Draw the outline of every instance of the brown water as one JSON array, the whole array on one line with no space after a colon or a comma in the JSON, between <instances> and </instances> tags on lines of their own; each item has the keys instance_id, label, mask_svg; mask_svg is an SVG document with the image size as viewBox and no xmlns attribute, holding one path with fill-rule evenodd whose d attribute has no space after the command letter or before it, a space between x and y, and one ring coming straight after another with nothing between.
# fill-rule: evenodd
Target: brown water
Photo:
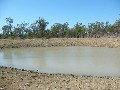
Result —
<instances>
[{"instance_id":1,"label":"brown water","mask_svg":"<svg viewBox=\"0 0 120 90\"><path fill-rule=\"evenodd\" d=\"M14 67L22 69L23 68L29 70L38 70L39 72L52 73L68 73L80 75L93 75L104 76L102 75L111 76L120 76L120 48L111 48L93 47L78 47L74 46L76 47L38 47L13 49L6 49L0 50L0 66L5 66Z\"/></svg>"}]
</instances>

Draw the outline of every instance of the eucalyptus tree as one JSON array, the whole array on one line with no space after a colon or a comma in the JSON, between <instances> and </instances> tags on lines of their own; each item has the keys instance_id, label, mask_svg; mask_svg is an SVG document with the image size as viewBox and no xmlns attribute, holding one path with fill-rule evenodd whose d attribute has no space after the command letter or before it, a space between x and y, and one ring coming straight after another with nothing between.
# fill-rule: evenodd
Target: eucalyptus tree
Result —
<instances>
[{"instance_id":1,"label":"eucalyptus tree","mask_svg":"<svg viewBox=\"0 0 120 90\"><path fill-rule=\"evenodd\" d=\"M111 26L107 20L104 24L104 34L105 36L109 36L110 35L110 31L109 31Z\"/></svg>"},{"instance_id":2,"label":"eucalyptus tree","mask_svg":"<svg viewBox=\"0 0 120 90\"><path fill-rule=\"evenodd\" d=\"M4 38L3 37L3 34L0 33L0 39Z\"/></svg>"},{"instance_id":3,"label":"eucalyptus tree","mask_svg":"<svg viewBox=\"0 0 120 90\"><path fill-rule=\"evenodd\" d=\"M106 32L105 30L105 26L104 22L96 22L94 23L89 23L88 26L88 31L89 37L99 37L103 36ZM107 28L107 27L106 26L106 28Z\"/></svg>"},{"instance_id":4,"label":"eucalyptus tree","mask_svg":"<svg viewBox=\"0 0 120 90\"><path fill-rule=\"evenodd\" d=\"M78 23L76 24L75 24L73 28L74 32L74 33L75 36L73 36L77 38L84 37L85 33L85 29L87 29L84 27L86 26L81 23L76 22Z\"/></svg>"},{"instance_id":5,"label":"eucalyptus tree","mask_svg":"<svg viewBox=\"0 0 120 90\"><path fill-rule=\"evenodd\" d=\"M87 34L88 37L92 37L93 29L93 23L88 23L88 34L87 32L88 36Z\"/></svg>"},{"instance_id":6,"label":"eucalyptus tree","mask_svg":"<svg viewBox=\"0 0 120 90\"><path fill-rule=\"evenodd\" d=\"M69 37L69 25L67 21L66 23L62 24L62 27L60 33L61 31L61 36L64 37Z\"/></svg>"},{"instance_id":7,"label":"eucalyptus tree","mask_svg":"<svg viewBox=\"0 0 120 90\"><path fill-rule=\"evenodd\" d=\"M35 22L30 25L29 24L24 22L25 23L17 24L16 28L14 25L14 28L12 24L13 22L13 18L12 20L9 16L9 18L6 18L6 22L7 24L2 27L3 33L4 34L0 34L0 38L14 37L15 39L15 37L26 38L53 38L51 37L62 38L66 37L69 38L76 38L93 37L100 37L112 35L113 36L119 36L120 34L120 19L116 20L117 21L113 24L109 24L109 22L108 21L104 23L105 22L100 22L96 21L95 23L89 23L87 27L81 23L78 23L78 22L73 26L75 27L69 28L69 26L68 22L62 24L60 23L56 23L51 26L51 28L46 30L46 28L49 23L44 19L39 17Z\"/></svg>"},{"instance_id":8,"label":"eucalyptus tree","mask_svg":"<svg viewBox=\"0 0 120 90\"><path fill-rule=\"evenodd\" d=\"M58 23L56 23L52 25L51 28L51 36L54 37L59 38L57 37L62 37L62 32L63 34L62 29L62 24Z\"/></svg>"},{"instance_id":9,"label":"eucalyptus tree","mask_svg":"<svg viewBox=\"0 0 120 90\"><path fill-rule=\"evenodd\" d=\"M51 38L51 33L50 29L46 29L48 30L45 30L44 35L44 37L48 39L49 38Z\"/></svg>"},{"instance_id":10,"label":"eucalyptus tree","mask_svg":"<svg viewBox=\"0 0 120 90\"><path fill-rule=\"evenodd\" d=\"M115 23L111 25L111 23L108 27L108 31L107 29L108 32L108 35L111 36L119 36L120 34L120 20L116 20L116 22Z\"/></svg>"},{"instance_id":11,"label":"eucalyptus tree","mask_svg":"<svg viewBox=\"0 0 120 90\"><path fill-rule=\"evenodd\" d=\"M112 25L115 27L114 30L117 36L119 36L120 32L120 19L116 20L115 24Z\"/></svg>"},{"instance_id":12,"label":"eucalyptus tree","mask_svg":"<svg viewBox=\"0 0 120 90\"><path fill-rule=\"evenodd\" d=\"M9 32L11 35L13 24L12 26L13 20L13 19L9 17L10 18L6 18L6 21L9 27Z\"/></svg>"},{"instance_id":13,"label":"eucalyptus tree","mask_svg":"<svg viewBox=\"0 0 120 90\"><path fill-rule=\"evenodd\" d=\"M40 38L44 37L44 35L46 27L49 23L44 19L39 17L38 21L37 19L36 22L37 26L35 32L38 32L36 33L38 38L39 36Z\"/></svg>"},{"instance_id":14,"label":"eucalyptus tree","mask_svg":"<svg viewBox=\"0 0 120 90\"><path fill-rule=\"evenodd\" d=\"M10 31L9 32L10 28L8 25L4 25L2 28L4 36L5 35L9 35Z\"/></svg>"},{"instance_id":15,"label":"eucalyptus tree","mask_svg":"<svg viewBox=\"0 0 120 90\"><path fill-rule=\"evenodd\" d=\"M82 26L81 30L82 28L81 37L83 38L87 37L87 32L88 30L86 26L84 25L82 25Z\"/></svg>"},{"instance_id":16,"label":"eucalyptus tree","mask_svg":"<svg viewBox=\"0 0 120 90\"><path fill-rule=\"evenodd\" d=\"M101 37L104 30L102 27L104 27L103 23L99 22L95 22L97 23L94 23L93 27L93 31L95 31L96 37Z\"/></svg>"},{"instance_id":17,"label":"eucalyptus tree","mask_svg":"<svg viewBox=\"0 0 120 90\"><path fill-rule=\"evenodd\" d=\"M38 27L36 26L38 26L36 22L32 24L31 23L30 27L29 27L32 34L32 37L37 37L38 29Z\"/></svg>"},{"instance_id":18,"label":"eucalyptus tree","mask_svg":"<svg viewBox=\"0 0 120 90\"><path fill-rule=\"evenodd\" d=\"M26 22L19 24L16 25L18 26L14 28L13 34L16 36L21 37L19 38L24 38L27 33L28 35L28 28L27 27L28 23L24 23Z\"/></svg>"},{"instance_id":19,"label":"eucalyptus tree","mask_svg":"<svg viewBox=\"0 0 120 90\"><path fill-rule=\"evenodd\" d=\"M13 19L9 17L10 18L6 18L6 20L5 18L7 25L5 25L2 27L3 33L4 35L8 36L12 34L12 30L13 24L12 26L13 20Z\"/></svg>"}]
</instances>

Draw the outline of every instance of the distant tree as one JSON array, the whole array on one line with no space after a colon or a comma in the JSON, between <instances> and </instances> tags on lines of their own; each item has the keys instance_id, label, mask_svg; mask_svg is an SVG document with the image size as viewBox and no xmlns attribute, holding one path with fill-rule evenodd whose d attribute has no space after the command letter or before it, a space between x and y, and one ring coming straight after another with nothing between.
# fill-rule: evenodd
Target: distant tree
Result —
<instances>
[{"instance_id":1,"label":"distant tree","mask_svg":"<svg viewBox=\"0 0 120 90\"><path fill-rule=\"evenodd\" d=\"M77 38L84 37L85 33L85 25L82 25L82 23L78 23L77 21L77 25L76 23L73 29L74 29L75 36L73 36Z\"/></svg>"},{"instance_id":2,"label":"distant tree","mask_svg":"<svg viewBox=\"0 0 120 90\"><path fill-rule=\"evenodd\" d=\"M14 28L13 34L16 36L21 37L19 38L24 38L27 33L28 35L28 28L27 27L28 23L24 23L26 22L19 24L16 25L18 26Z\"/></svg>"},{"instance_id":3,"label":"distant tree","mask_svg":"<svg viewBox=\"0 0 120 90\"><path fill-rule=\"evenodd\" d=\"M103 22L96 22L94 23L89 23L88 26L88 31L89 37L99 37L103 36L106 32L105 30L105 26ZM107 31L107 26L106 29Z\"/></svg>"},{"instance_id":4,"label":"distant tree","mask_svg":"<svg viewBox=\"0 0 120 90\"><path fill-rule=\"evenodd\" d=\"M112 24L115 26L114 30L116 35L119 36L120 34L120 19L116 20L115 24Z\"/></svg>"},{"instance_id":5,"label":"distant tree","mask_svg":"<svg viewBox=\"0 0 120 90\"><path fill-rule=\"evenodd\" d=\"M47 29L46 28L49 23L44 19L39 17L38 20L37 20L33 23L29 25L29 24L24 22L20 24L17 24L17 26L13 26L12 23L13 23L13 19L9 17L5 19L7 24L2 27L3 32L4 33L0 34L0 38L10 38L8 37L13 38L78 38L93 37L98 38L108 36L106 37L110 36L108 37L114 36L116 37L120 36L120 19L116 20L117 21L113 24L109 24L108 20L107 22L99 22L97 21L93 23L88 23L88 25L86 26L81 23L78 23L78 22L73 26L75 27L70 28L68 22L62 24L60 23L56 23L51 26L51 28Z\"/></svg>"},{"instance_id":6,"label":"distant tree","mask_svg":"<svg viewBox=\"0 0 120 90\"><path fill-rule=\"evenodd\" d=\"M9 32L10 34L12 31L12 29L13 25L12 27L13 19L9 17L10 18L6 18L6 21L7 23L10 28L8 29L10 29Z\"/></svg>"},{"instance_id":7,"label":"distant tree","mask_svg":"<svg viewBox=\"0 0 120 90\"><path fill-rule=\"evenodd\" d=\"M69 31L68 33L69 29L69 28L68 24L69 26L68 22L67 22L63 24L60 32L61 32L60 35L61 33L61 37L69 37Z\"/></svg>"},{"instance_id":8,"label":"distant tree","mask_svg":"<svg viewBox=\"0 0 120 90\"><path fill-rule=\"evenodd\" d=\"M45 21L47 20L44 19L39 17L38 21L37 19L36 22L37 26L36 30L37 34L36 32L38 38L39 36L40 38L44 37L44 34L46 27L49 23Z\"/></svg>"},{"instance_id":9,"label":"distant tree","mask_svg":"<svg viewBox=\"0 0 120 90\"><path fill-rule=\"evenodd\" d=\"M0 39L2 39L3 38L3 34L1 32L0 34Z\"/></svg>"},{"instance_id":10,"label":"distant tree","mask_svg":"<svg viewBox=\"0 0 120 90\"><path fill-rule=\"evenodd\" d=\"M63 34L62 29L62 24L58 23L56 23L52 25L51 28L51 36L54 37L59 38L57 37L62 37L62 32Z\"/></svg>"},{"instance_id":11,"label":"distant tree","mask_svg":"<svg viewBox=\"0 0 120 90\"><path fill-rule=\"evenodd\" d=\"M12 27L13 20L13 18L12 20L9 16L9 18L6 18L7 25L5 25L2 27L3 33L3 34L7 36L12 35L12 29L13 25Z\"/></svg>"},{"instance_id":12,"label":"distant tree","mask_svg":"<svg viewBox=\"0 0 120 90\"><path fill-rule=\"evenodd\" d=\"M9 35L10 31L8 30L10 30L10 26L6 25L5 24L2 28L4 36L5 35Z\"/></svg>"}]
</instances>

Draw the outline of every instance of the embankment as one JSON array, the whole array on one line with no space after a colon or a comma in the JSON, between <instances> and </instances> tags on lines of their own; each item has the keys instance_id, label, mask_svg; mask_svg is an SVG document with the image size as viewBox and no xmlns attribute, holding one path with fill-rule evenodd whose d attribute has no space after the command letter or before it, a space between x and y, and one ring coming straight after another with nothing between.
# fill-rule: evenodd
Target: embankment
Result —
<instances>
[{"instance_id":1,"label":"embankment","mask_svg":"<svg viewBox=\"0 0 120 90\"><path fill-rule=\"evenodd\" d=\"M108 47L113 48L120 47L120 38L53 38L49 39L13 39L15 40L11 39L0 39L0 46L1 50L3 48L13 48L28 47L47 47L62 46L86 46L101 47Z\"/></svg>"}]
</instances>

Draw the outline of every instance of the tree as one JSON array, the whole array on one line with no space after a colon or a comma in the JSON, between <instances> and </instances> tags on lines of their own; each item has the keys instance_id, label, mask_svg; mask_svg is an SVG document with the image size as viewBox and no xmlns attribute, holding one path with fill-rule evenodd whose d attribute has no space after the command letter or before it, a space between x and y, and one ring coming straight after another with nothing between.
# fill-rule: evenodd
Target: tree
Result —
<instances>
[{"instance_id":1,"label":"tree","mask_svg":"<svg viewBox=\"0 0 120 90\"><path fill-rule=\"evenodd\" d=\"M2 28L4 36L5 35L9 35L10 31L9 32L10 28L8 25L4 25Z\"/></svg>"},{"instance_id":2,"label":"tree","mask_svg":"<svg viewBox=\"0 0 120 90\"><path fill-rule=\"evenodd\" d=\"M12 35L12 29L13 25L12 27L13 20L13 18L12 20L9 16L9 18L6 18L6 21L7 25L5 25L2 27L3 33L3 34L7 36Z\"/></svg>"},{"instance_id":3,"label":"tree","mask_svg":"<svg viewBox=\"0 0 120 90\"><path fill-rule=\"evenodd\" d=\"M112 24L116 27L114 29L117 36L119 36L120 32L120 19L116 20L115 24Z\"/></svg>"},{"instance_id":4,"label":"tree","mask_svg":"<svg viewBox=\"0 0 120 90\"><path fill-rule=\"evenodd\" d=\"M61 31L62 27L62 24L58 23L55 23L55 25L54 23L52 27L51 25L51 36L54 37L59 38L57 37L62 37L62 29Z\"/></svg>"},{"instance_id":5,"label":"tree","mask_svg":"<svg viewBox=\"0 0 120 90\"><path fill-rule=\"evenodd\" d=\"M21 37L19 38L24 38L27 33L28 35L28 28L27 27L28 23L24 23L26 22L19 24L16 25L18 26L14 28L13 34L16 36Z\"/></svg>"},{"instance_id":6,"label":"tree","mask_svg":"<svg viewBox=\"0 0 120 90\"><path fill-rule=\"evenodd\" d=\"M84 37L85 33L85 25L82 25L82 23L78 23L78 21L76 25L75 23L74 29L73 27L75 34L76 39L77 38Z\"/></svg>"},{"instance_id":7,"label":"tree","mask_svg":"<svg viewBox=\"0 0 120 90\"><path fill-rule=\"evenodd\" d=\"M96 22L94 23L89 23L88 26L88 31L89 37L100 37L104 35L107 31L106 32L105 29L107 30L108 27L106 26L106 29L104 24L103 22Z\"/></svg>"},{"instance_id":8,"label":"tree","mask_svg":"<svg viewBox=\"0 0 120 90\"><path fill-rule=\"evenodd\" d=\"M69 28L68 24L69 26L68 22L67 22L63 24L60 32L62 38L63 37L69 37L69 31L68 33Z\"/></svg>"},{"instance_id":9,"label":"tree","mask_svg":"<svg viewBox=\"0 0 120 90\"><path fill-rule=\"evenodd\" d=\"M38 38L39 36L40 38L44 37L44 34L46 27L49 23L45 21L47 20L44 19L39 17L38 21L37 19L36 22L37 26L36 30L37 34L36 32Z\"/></svg>"},{"instance_id":10,"label":"tree","mask_svg":"<svg viewBox=\"0 0 120 90\"><path fill-rule=\"evenodd\" d=\"M12 31L12 27L13 19L9 17L10 18L6 18L6 21L9 27L9 33L13 32Z\"/></svg>"},{"instance_id":11,"label":"tree","mask_svg":"<svg viewBox=\"0 0 120 90\"><path fill-rule=\"evenodd\" d=\"M109 24L109 22L108 21L104 23L105 22L99 22L97 21L93 23L88 23L88 26L83 25L82 23L78 23L78 22L73 26L75 27L69 28L69 26L68 22L62 24L60 23L56 23L51 26L51 28L46 30L46 28L49 23L44 19L39 17L38 20L37 20L33 23L29 25L29 24L24 22L20 24L17 24L16 28L15 25L13 28L12 22L13 24L13 19L10 18L10 17L5 19L7 24L2 27L3 32L4 33L0 34L0 38L6 38L10 37L10 38L12 37L17 38L15 37L26 38L53 38L51 37L60 38L65 38L63 37L72 38L80 38L89 37L93 37L97 38L107 36L117 36L117 38L120 34L120 19L116 20L117 21L113 24Z\"/></svg>"}]
</instances>

